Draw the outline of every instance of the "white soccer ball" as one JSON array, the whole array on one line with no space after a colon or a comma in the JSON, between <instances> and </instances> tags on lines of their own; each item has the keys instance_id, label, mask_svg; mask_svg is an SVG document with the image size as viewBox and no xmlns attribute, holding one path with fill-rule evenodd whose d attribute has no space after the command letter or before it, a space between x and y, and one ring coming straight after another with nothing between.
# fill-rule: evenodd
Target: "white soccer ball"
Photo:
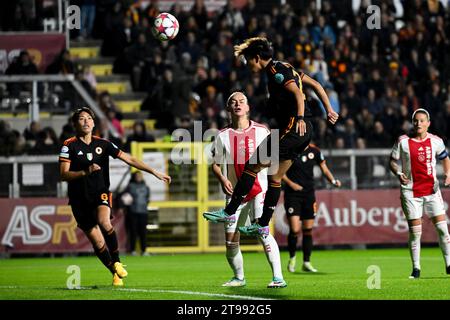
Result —
<instances>
[{"instance_id":1,"label":"white soccer ball","mask_svg":"<svg viewBox=\"0 0 450 320\"><path fill-rule=\"evenodd\" d=\"M126 206L130 206L133 202L133 198L131 194L127 192L128 193L124 193L121 197L121 199L124 205Z\"/></svg>"},{"instance_id":2,"label":"white soccer ball","mask_svg":"<svg viewBox=\"0 0 450 320\"><path fill-rule=\"evenodd\" d=\"M152 33L158 40L162 41L166 41L171 40L175 38L179 31L179 22L172 14L164 12L159 14L155 19L152 28Z\"/></svg>"}]
</instances>

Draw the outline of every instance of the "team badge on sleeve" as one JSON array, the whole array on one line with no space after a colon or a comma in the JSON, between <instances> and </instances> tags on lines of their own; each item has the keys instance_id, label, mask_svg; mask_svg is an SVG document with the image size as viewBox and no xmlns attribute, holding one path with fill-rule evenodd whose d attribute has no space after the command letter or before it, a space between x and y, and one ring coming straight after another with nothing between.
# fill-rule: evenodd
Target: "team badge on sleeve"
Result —
<instances>
[{"instance_id":1,"label":"team badge on sleeve","mask_svg":"<svg viewBox=\"0 0 450 320\"><path fill-rule=\"evenodd\" d=\"M60 157L67 158L69 158L69 150L68 146L63 146L60 153Z\"/></svg>"},{"instance_id":2,"label":"team badge on sleeve","mask_svg":"<svg viewBox=\"0 0 450 320\"><path fill-rule=\"evenodd\" d=\"M279 73L276 73L274 77L276 82L279 84L281 84L283 82L284 78L283 74Z\"/></svg>"}]
</instances>

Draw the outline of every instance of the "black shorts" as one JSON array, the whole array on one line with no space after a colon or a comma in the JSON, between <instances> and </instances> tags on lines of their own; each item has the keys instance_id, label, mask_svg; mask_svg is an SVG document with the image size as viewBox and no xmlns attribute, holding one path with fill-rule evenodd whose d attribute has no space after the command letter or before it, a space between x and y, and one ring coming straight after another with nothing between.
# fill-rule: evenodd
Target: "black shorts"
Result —
<instances>
[{"instance_id":1,"label":"black shorts","mask_svg":"<svg viewBox=\"0 0 450 320\"><path fill-rule=\"evenodd\" d=\"M317 205L314 191L298 194L292 195L294 194L285 194L284 201L285 210L288 217L295 216L300 216L300 219L303 220L314 219L317 211Z\"/></svg>"},{"instance_id":2,"label":"black shorts","mask_svg":"<svg viewBox=\"0 0 450 320\"><path fill-rule=\"evenodd\" d=\"M69 203L72 209L73 214L78 225L78 227L84 231L88 231L94 227L98 224L97 217L97 208L102 205L109 206L107 207L112 208L112 193L108 192L103 192L94 197L93 201L88 201L81 199L70 199Z\"/></svg>"},{"instance_id":3,"label":"black shorts","mask_svg":"<svg viewBox=\"0 0 450 320\"><path fill-rule=\"evenodd\" d=\"M279 157L280 161L285 160L292 160L296 158L300 153L304 151L311 141L312 137L313 126L310 121L306 121L306 132L304 136L300 136L296 131L295 133L295 127L280 137L279 152Z\"/></svg>"},{"instance_id":4,"label":"black shorts","mask_svg":"<svg viewBox=\"0 0 450 320\"><path fill-rule=\"evenodd\" d=\"M306 132L304 136L301 136L293 129L284 134L280 130L279 135L279 139L276 143L272 141L273 135L271 134L260 144L248 162L250 164L254 164L259 163L268 164L270 160L278 162L285 160L293 160L308 146L311 140L313 132L313 127L310 121L306 121ZM278 143L278 153L273 154L276 149Z\"/></svg>"}]
</instances>

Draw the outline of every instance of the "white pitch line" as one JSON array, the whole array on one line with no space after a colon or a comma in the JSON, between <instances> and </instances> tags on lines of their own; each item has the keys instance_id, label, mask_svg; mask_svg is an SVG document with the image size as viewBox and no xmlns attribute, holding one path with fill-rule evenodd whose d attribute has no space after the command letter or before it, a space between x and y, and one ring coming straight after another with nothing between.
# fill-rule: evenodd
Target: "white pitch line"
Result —
<instances>
[{"instance_id":1,"label":"white pitch line","mask_svg":"<svg viewBox=\"0 0 450 320\"><path fill-rule=\"evenodd\" d=\"M202 292L188 291L168 290L152 289L147 289L125 288L115 288L114 291L136 292L153 293L169 293L190 295L194 295L214 297L227 298L231 299L254 300L274 300L268 298L240 295L234 295L215 293ZM32 287L18 286L0 286L0 289L29 289ZM91 287L82 287L78 288L74 288L73 290L104 290L106 289L97 288L95 289ZM51 287L36 287L35 289L56 289Z\"/></svg>"},{"instance_id":2,"label":"white pitch line","mask_svg":"<svg viewBox=\"0 0 450 320\"><path fill-rule=\"evenodd\" d=\"M173 293L178 294L195 295L210 296L212 297L231 298L247 300L274 300L272 299L265 298L259 297L239 295L234 295L215 293L200 292L190 291L165 290L147 289L143 289L123 288L119 288L114 290L123 291L137 292L160 293Z\"/></svg>"}]
</instances>

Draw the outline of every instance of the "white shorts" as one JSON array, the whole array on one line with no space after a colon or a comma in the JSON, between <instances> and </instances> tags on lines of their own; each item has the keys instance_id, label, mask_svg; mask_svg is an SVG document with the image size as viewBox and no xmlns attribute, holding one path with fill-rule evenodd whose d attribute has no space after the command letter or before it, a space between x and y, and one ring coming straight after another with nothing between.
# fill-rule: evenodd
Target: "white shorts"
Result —
<instances>
[{"instance_id":1,"label":"white shorts","mask_svg":"<svg viewBox=\"0 0 450 320\"><path fill-rule=\"evenodd\" d=\"M444 204L440 190L435 193L427 196L419 197L405 197L402 193L401 198L402 208L407 219L407 220L418 219L422 218L423 212L425 211L429 218L445 214Z\"/></svg>"},{"instance_id":2,"label":"white shorts","mask_svg":"<svg viewBox=\"0 0 450 320\"><path fill-rule=\"evenodd\" d=\"M236 222L232 223L224 223L225 233L234 233L238 227L247 226L251 224L254 220L260 218L262 215L263 210L264 200L265 193L261 192L253 199L245 203L241 204L238 208L236 212ZM227 205L229 201L227 198Z\"/></svg>"}]
</instances>

